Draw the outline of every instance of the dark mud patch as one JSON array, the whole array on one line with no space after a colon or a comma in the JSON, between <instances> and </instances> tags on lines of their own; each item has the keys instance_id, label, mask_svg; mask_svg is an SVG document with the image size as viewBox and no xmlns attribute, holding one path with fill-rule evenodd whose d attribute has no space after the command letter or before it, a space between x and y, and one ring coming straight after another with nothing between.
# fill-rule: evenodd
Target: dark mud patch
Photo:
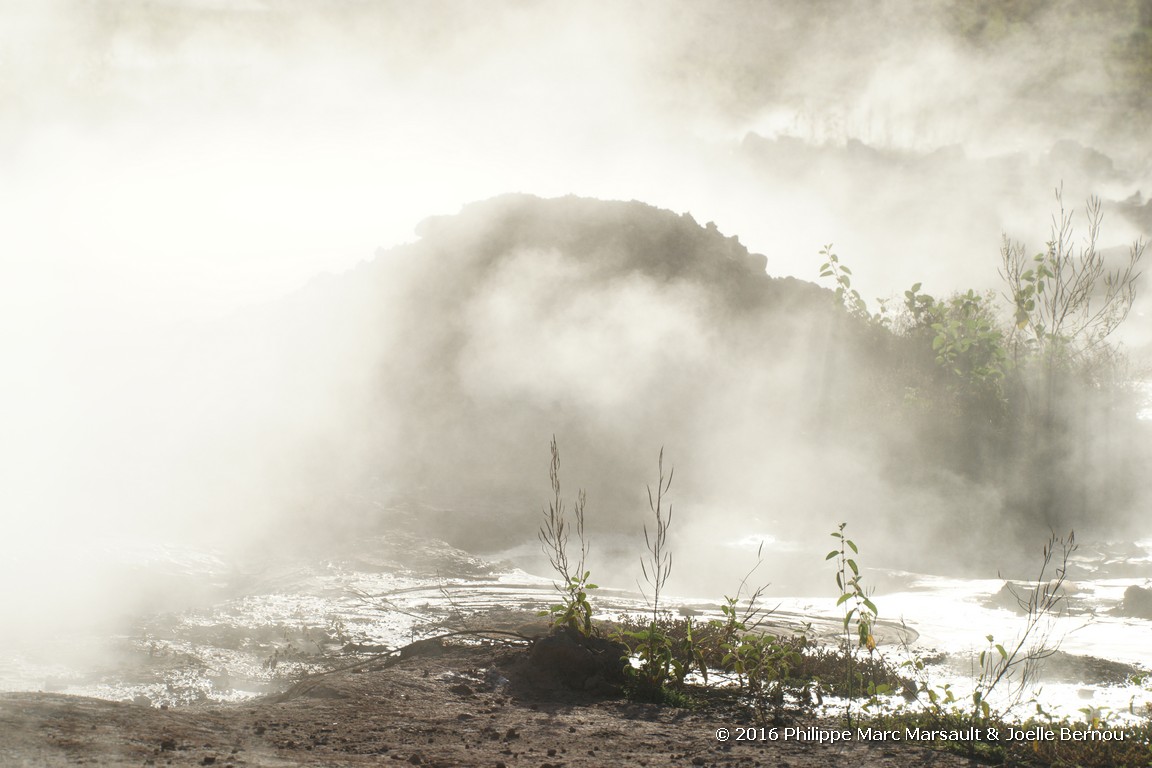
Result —
<instances>
[{"instance_id":1,"label":"dark mud patch","mask_svg":"<svg viewBox=\"0 0 1152 768\"><path fill-rule=\"evenodd\" d=\"M904 744L716 741L716 729L751 725L743 708L731 699L708 697L695 709L674 709L632 702L543 680L531 662L528 648L493 643L463 646L432 644L406 656L367 661L349 669L307 679L278 697L233 705L209 705L167 709L52 694L24 693L0 695L0 765L52 766L91 763L104 765L243 766L365 766L369 765L474 766L769 766L786 765L797 768L837 765L910 767L970 765L962 758ZM815 721L803 720L795 724L823 727Z\"/></svg>"}]
</instances>

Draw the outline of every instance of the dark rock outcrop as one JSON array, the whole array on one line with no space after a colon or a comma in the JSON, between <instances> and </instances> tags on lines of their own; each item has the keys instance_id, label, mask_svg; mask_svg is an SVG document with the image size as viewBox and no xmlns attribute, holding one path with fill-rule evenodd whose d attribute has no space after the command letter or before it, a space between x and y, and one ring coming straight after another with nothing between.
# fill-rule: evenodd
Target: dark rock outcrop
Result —
<instances>
[{"instance_id":1,"label":"dark rock outcrop","mask_svg":"<svg viewBox=\"0 0 1152 768\"><path fill-rule=\"evenodd\" d=\"M1124 596L1119 608L1119 613L1126 616L1137 618L1152 620L1152 589L1135 585L1131 585L1125 591Z\"/></svg>"}]
</instances>

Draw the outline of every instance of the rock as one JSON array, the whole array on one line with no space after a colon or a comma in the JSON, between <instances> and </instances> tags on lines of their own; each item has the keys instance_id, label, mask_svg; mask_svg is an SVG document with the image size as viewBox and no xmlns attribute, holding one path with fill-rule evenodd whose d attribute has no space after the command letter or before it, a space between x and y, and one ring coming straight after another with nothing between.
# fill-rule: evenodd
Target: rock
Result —
<instances>
[{"instance_id":1,"label":"rock","mask_svg":"<svg viewBox=\"0 0 1152 768\"><path fill-rule=\"evenodd\" d=\"M1133 585L1126 588L1119 610L1122 615L1137 618L1152 620L1152 589Z\"/></svg>"}]
</instances>

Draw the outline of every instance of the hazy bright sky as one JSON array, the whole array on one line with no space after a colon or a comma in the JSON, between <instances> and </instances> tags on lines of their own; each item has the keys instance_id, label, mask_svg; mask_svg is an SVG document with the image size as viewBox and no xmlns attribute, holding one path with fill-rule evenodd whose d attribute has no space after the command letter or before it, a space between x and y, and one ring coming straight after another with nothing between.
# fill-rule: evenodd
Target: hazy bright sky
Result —
<instances>
[{"instance_id":1,"label":"hazy bright sky","mask_svg":"<svg viewBox=\"0 0 1152 768\"><path fill-rule=\"evenodd\" d=\"M0 94L0 252L4 276L0 297L4 325L37 325L36 340L72 338L77 327L125 331L211 317L289 292L322 271L343 271L383 246L410 239L414 224L429 214L454 212L465 202L511 191L634 199L693 213L773 256L769 270L815 276L809 261L825 240L863 248L826 201L843 186L834 172L781 195L751 189L749 170L733 159L745 131L796 132L835 141L852 134L871 142L923 147L988 144L988 125L1008 123L989 84L1009 78L994 61L976 60L931 36L931 18L920 18L921 39L901 38L896 14L886 35L866 33L852 15L732 2L701 8L645 2L586 4L577 9L555 2L459 3L162 0L4 0ZM999 148L1021 149L1033 136L1026 131L995 136ZM995 245L999 222L968 220L991 225L985 239ZM880 201L894 191L875 189Z\"/></svg>"},{"instance_id":2,"label":"hazy bright sky","mask_svg":"<svg viewBox=\"0 0 1152 768\"><path fill-rule=\"evenodd\" d=\"M1001 231L1022 224L1042 233L1052 208L1050 191L1065 169L1027 165L1065 134L1084 139L1092 127L1079 117L1064 127L1027 119L1011 88L1055 75L1041 46L1012 45L1010 59L964 50L924 13L891 1L881 23L869 5L621 2L617 3L394 1L3 0L0 57L0 343L8 457L40 465L100 401L84 384L209 322L290 293L323 272L344 272L383 247L413 239L413 228L425 216L456 212L464 203L507 192L634 199L693 214L768 256L768 272L815 279L821 245L834 241L870 300L922 280L931 292L993 285ZM759 166L739 143L749 130L829 143L834 153ZM973 159L944 172L904 171L899 153L951 147ZM1095 190L1119 199L1139 189L1140 172ZM885 159L842 151L851 137L896 153ZM1077 62L1076 77L1094 76L1088 62ZM995 161L996 152L1022 151L1007 161Z\"/></svg>"}]
</instances>

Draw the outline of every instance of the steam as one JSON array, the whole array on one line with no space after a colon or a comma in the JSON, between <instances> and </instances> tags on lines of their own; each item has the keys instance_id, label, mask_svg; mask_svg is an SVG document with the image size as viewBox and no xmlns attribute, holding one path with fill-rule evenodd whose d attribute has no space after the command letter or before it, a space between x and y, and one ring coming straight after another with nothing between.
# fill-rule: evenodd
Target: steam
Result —
<instances>
[{"instance_id":1,"label":"steam","mask_svg":"<svg viewBox=\"0 0 1152 768\"><path fill-rule=\"evenodd\" d=\"M947 7L910 10L894 3L644 4L340 2L317 5L197 0L81 2L10 2L0 43L9 77L0 87L0 226L2 375L4 578L23 585L0 608L19 616L132 610L137 595L94 566L128 539L244 550L292 532L292 525L361 498L423 497L491 514L501 535L523 524L538 494L548 435L559 434L569 476L628 531L659 446L676 462L686 541L702 538L720 521L735 534L776 531L803 508L814 529L845 514L838 487L822 480L833 467L862 509L889 508L885 517L978 492L959 482L929 499L896 498L877 472L876 445L819 440L812 382L830 376L810 354L830 333L823 315L737 312L709 279L670 279L655 269L618 273L609 245L596 257L546 239L489 244L496 255L461 252L485 242L483 217L430 250L392 246L412 239L416 222L508 191L640 201L709 221L766 257L768 274L814 278L818 248L834 241L870 301L922 280L929 291L993 287L1001 231L1038 246L1046 238L1051 188L1063 181L1069 201L1095 192L1116 203L1150 190L1149 157L1129 110L1107 100L1119 77L1103 64L1117 33L1058 4L1006 38L972 45ZM1129 241L1140 229L1113 207L1105 226L1111 245ZM765 329L782 345L771 361L762 359ZM518 222L492 213L514 235ZM698 550L700 568L716 559Z\"/></svg>"}]
</instances>

